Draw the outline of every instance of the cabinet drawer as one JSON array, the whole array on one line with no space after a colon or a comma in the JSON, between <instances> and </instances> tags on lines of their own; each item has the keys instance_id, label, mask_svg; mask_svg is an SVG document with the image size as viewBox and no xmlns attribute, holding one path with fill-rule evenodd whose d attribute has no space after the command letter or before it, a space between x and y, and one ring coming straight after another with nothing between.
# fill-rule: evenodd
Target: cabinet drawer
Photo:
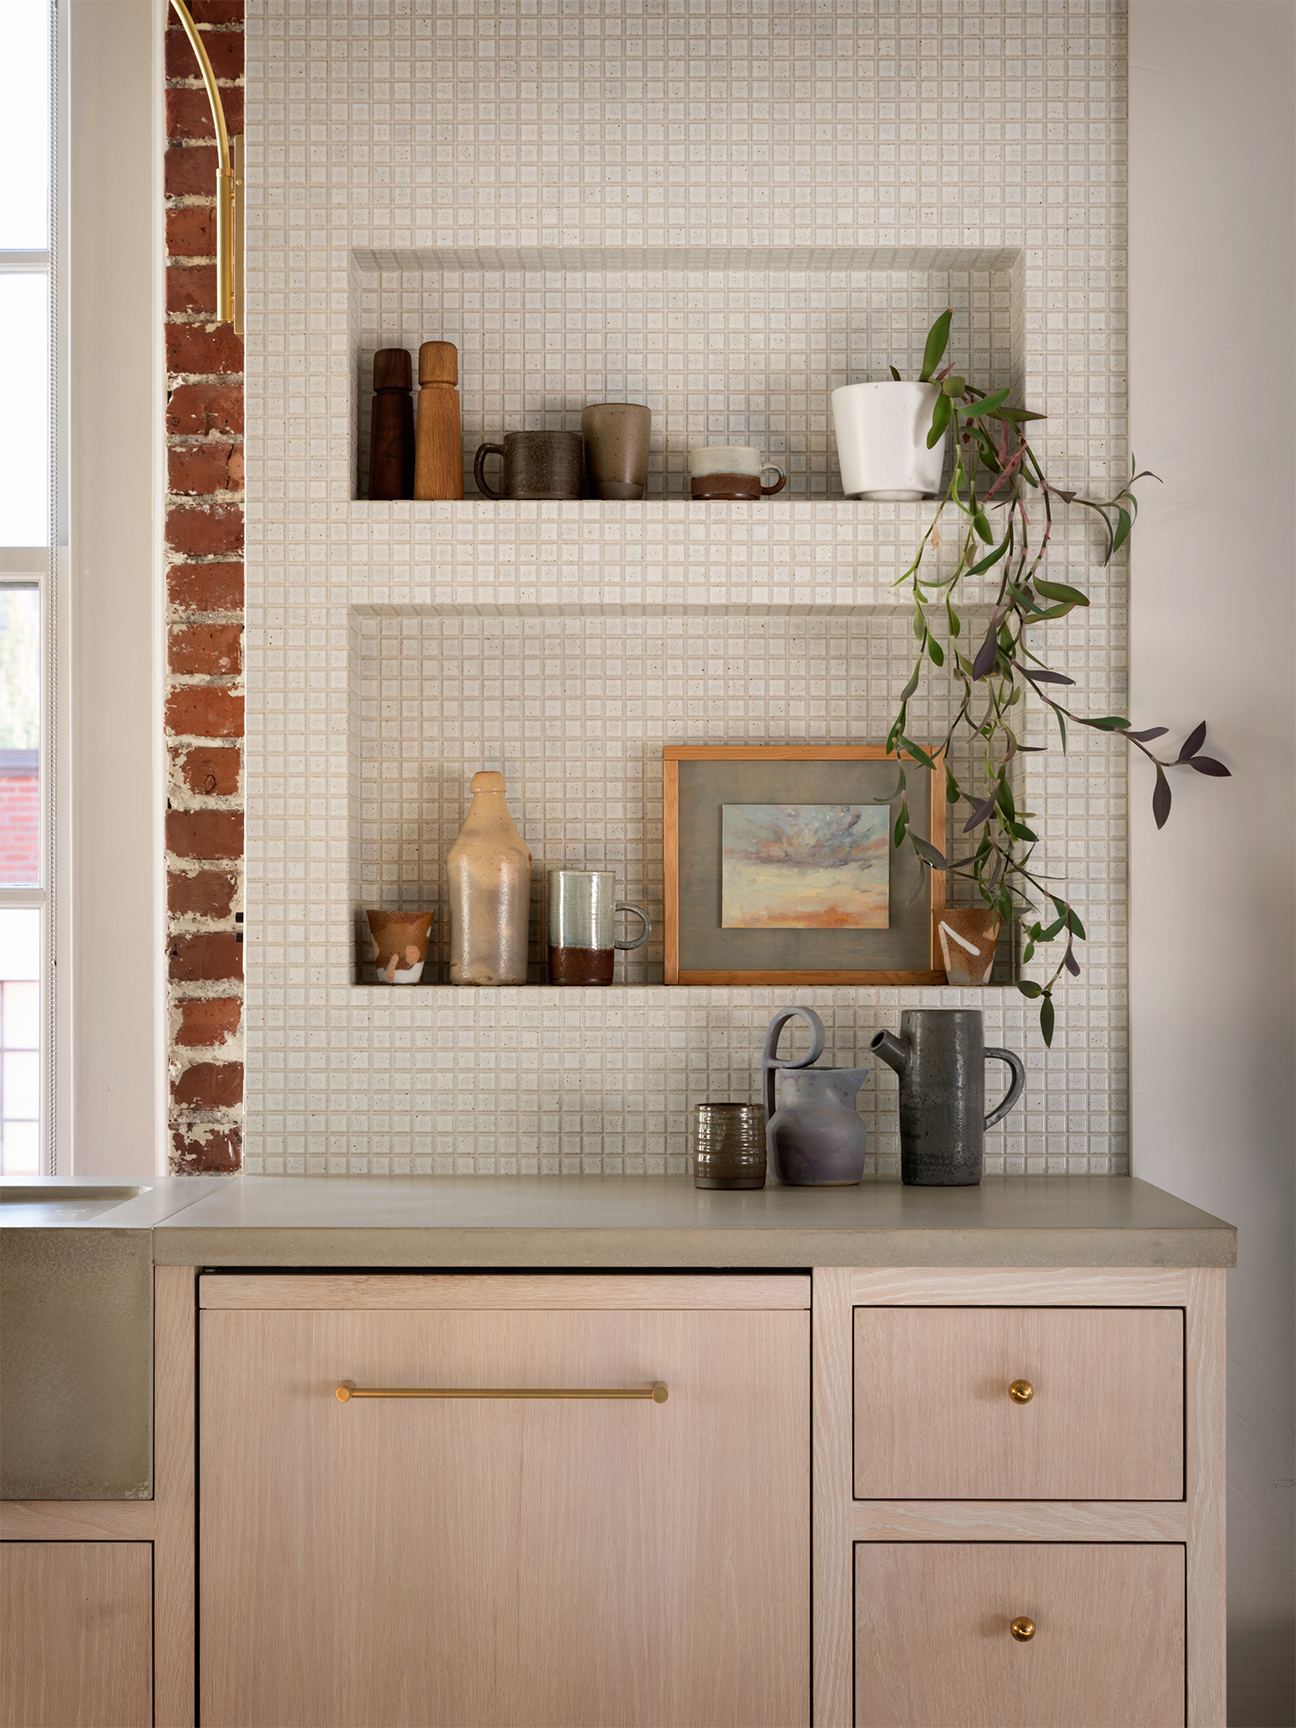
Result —
<instances>
[{"instance_id":1,"label":"cabinet drawer","mask_svg":"<svg viewBox=\"0 0 1296 1728\"><path fill-rule=\"evenodd\" d=\"M856 1724L865 1728L1077 1728L1168 1728L1185 1722L1185 1552L1174 1544L863 1543L855 1550ZM1029 1617L1036 1630L1028 1642L1017 1641L1010 1627L1020 1617Z\"/></svg>"},{"instance_id":2,"label":"cabinet drawer","mask_svg":"<svg viewBox=\"0 0 1296 1728\"><path fill-rule=\"evenodd\" d=\"M864 1499L1181 1499L1183 1494L1183 1317L1181 1309L916 1308L856 1308L854 1316L855 1496ZM1009 1387L1024 1380L1032 1390L1028 1402L1015 1402Z\"/></svg>"}]
</instances>

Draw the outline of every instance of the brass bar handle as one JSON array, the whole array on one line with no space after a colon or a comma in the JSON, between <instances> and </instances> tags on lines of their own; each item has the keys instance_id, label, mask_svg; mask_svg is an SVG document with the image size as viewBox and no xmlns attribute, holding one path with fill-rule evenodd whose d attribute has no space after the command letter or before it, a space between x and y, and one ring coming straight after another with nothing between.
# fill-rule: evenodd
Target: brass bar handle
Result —
<instances>
[{"instance_id":1,"label":"brass bar handle","mask_svg":"<svg viewBox=\"0 0 1296 1728\"><path fill-rule=\"evenodd\" d=\"M661 1405L668 1400L668 1388L663 1382L655 1382L650 1387L615 1388L360 1388L345 1379L336 1386L335 1396L342 1403L358 1398L498 1399L546 1399L648 1400Z\"/></svg>"},{"instance_id":2,"label":"brass bar handle","mask_svg":"<svg viewBox=\"0 0 1296 1728\"><path fill-rule=\"evenodd\" d=\"M1016 1618L1011 1622L1010 1629L1013 1638L1020 1642L1027 1642L1034 1638L1036 1631L1036 1625L1029 1616L1021 1616Z\"/></svg>"}]
</instances>

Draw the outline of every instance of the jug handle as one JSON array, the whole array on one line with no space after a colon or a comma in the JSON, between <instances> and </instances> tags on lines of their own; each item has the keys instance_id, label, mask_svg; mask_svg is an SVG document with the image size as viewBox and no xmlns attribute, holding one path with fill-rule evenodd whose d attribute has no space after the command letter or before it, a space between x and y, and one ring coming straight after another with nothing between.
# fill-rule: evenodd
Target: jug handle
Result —
<instances>
[{"instance_id":1,"label":"jug handle","mask_svg":"<svg viewBox=\"0 0 1296 1728\"><path fill-rule=\"evenodd\" d=\"M762 1064L767 1124L767 1137L776 1112L775 1085L775 1071L779 1068L800 1068L812 1065L823 1052L825 1037L824 1025L818 1015L812 1009L796 1006L778 1011L768 1028L762 1053ZM798 1016L806 1020L812 1031L812 1043L809 1052L800 1059L783 1061L777 1058L776 1051L782 1029L789 1020Z\"/></svg>"},{"instance_id":2,"label":"jug handle","mask_svg":"<svg viewBox=\"0 0 1296 1728\"><path fill-rule=\"evenodd\" d=\"M996 1058L1007 1063L1011 1069L1013 1077L1008 1092L998 1105L985 1117L984 1126L987 1130L1006 1116L1021 1098L1025 1084L1024 1064L1016 1054L998 1047L985 1047L984 1054L986 1059Z\"/></svg>"}]
</instances>

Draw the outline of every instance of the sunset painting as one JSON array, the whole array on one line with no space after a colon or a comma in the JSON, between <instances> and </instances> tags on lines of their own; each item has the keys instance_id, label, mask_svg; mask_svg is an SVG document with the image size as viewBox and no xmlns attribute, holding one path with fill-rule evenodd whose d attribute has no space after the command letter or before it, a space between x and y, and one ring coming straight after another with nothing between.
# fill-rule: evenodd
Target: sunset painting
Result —
<instances>
[{"instance_id":1,"label":"sunset painting","mask_svg":"<svg viewBox=\"0 0 1296 1728\"><path fill-rule=\"evenodd\" d=\"M889 806L813 805L809 806L744 805L722 805L722 924L723 928L886 929L889 924Z\"/></svg>"}]
</instances>

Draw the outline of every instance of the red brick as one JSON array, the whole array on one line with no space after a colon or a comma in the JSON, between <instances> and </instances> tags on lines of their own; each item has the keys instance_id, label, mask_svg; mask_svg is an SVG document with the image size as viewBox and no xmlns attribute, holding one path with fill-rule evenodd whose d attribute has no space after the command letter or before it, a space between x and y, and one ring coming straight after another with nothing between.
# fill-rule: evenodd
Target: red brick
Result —
<instances>
[{"instance_id":1,"label":"red brick","mask_svg":"<svg viewBox=\"0 0 1296 1728\"><path fill-rule=\"evenodd\" d=\"M240 30L202 30L203 44L218 82L242 78L244 67L244 37ZM165 71L167 79L196 79L202 76L197 60L181 28L169 28L166 33Z\"/></svg>"},{"instance_id":2,"label":"red brick","mask_svg":"<svg viewBox=\"0 0 1296 1728\"><path fill-rule=\"evenodd\" d=\"M165 328L167 370L171 373L201 376L242 374L244 356L242 339L235 334L229 323L200 324L168 323Z\"/></svg>"},{"instance_id":3,"label":"red brick","mask_svg":"<svg viewBox=\"0 0 1296 1728\"><path fill-rule=\"evenodd\" d=\"M241 857L243 846L243 813L237 810L217 809L183 810L169 809L165 818L166 850L174 856L204 860Z\"/></svg>"},{"instance_id":4,"label":"red brick","mask_svg":"<svg viewBox=\"0 0 1296 1728\"><path fill-rule=\"evenodd\" d=\"M224 686L201 685L187 685L173 689L166 699L165 724L169 732L178 737L242 737L244 724L244 703L242 693ZM200 856L213 856L217 854L194 854Z\"/></svg>"},{"instance_id":5,"label":"red brick","mask_svg":"<svg viewBox=\"0 0 1296 1728\"><path fill-rule=\"evenodd\" d=\"M174 628L168 634L168 661L171 671L180 675L237 675L241 668L240 661L241 629L237 624L193 625Z\"/></svg>"},{"instance_id":6,"label":"red brick","mask_svg":"<svg viewBox=\"0 0 1296 1728\"><path fill-rule=\"evenodd\" d=\"M168 486L172 493L207 494L219 491L240 491L243 485L243 456L241 446L229 443L206 442L201 444L171 446L168 450Z\"/></svg>"},{"instance_id":7,"label":"red brick","mask_svg":"<svg viewBox=\"0 0 1296 1728\"><path fill-rule=\"evenodd\" d=\"M172 145L164 153L164 193L169 197L192 195L214 196L218 167L217 151L214 145L198 145L182 146Z\"/></svg>"},{"instance_id":8,"label":"red brick","mask_svg":"<svg viewBox=\"0 0 1296 1728\"><path fill-rule=\"evenodd\" d=\"M169 511L166 522L166 543L171 550L195 557L241 552L243 545L243 514L241 506L235 503L214 503L206 505L179 506Z\"/></svg>"},{"instance_id":9,"label":"red brick","mask_svg":"<svg viewBox=\"0 0 1296 1728\"><path fill-rule=\"evenodd\" d=\"M168 139L206 139L215 137L214 123L205 87L173 87L166 90L166 134ZM232 139L244 133L244 90L237 85L226 85L220 92L228 132Z\"/></svg>"},{"instance_id":10,"label":"red brick","mask_svg":"<svg viewBox=\"0 0 1296 1728\"><path fill-rule=\"evenodd\" d=\"M190 384L176 386L170 393L166 416L167 432L172 435L201 435L212 432L227 433L242 433L244 425L244 394L241 386L226 384Z\"/></svg>"},{"instance_id":11,"label":"red brick","mask_svg":"<svg viewBox=\"0 0 1296 1728\"><path fill-rule=\"evenodd\" d=\"M207 982L242 978L242 947L232 930L170 936L167 944L168 974L171 980L181 982Z\"/></svg>"},{"instance_id":12,"label":"red brick","mask_svg":"<svg viewBox=\"0 0 1296 1728\"><path fill-rule=\"evenodd\" d=\"M233 898L236 891L236 881L233 875L223 871L201 870L190 876L173 871L168 872L167 901L168 912L177 917L192 915L221 920L231 916Z\"/></svg>"},{"instance_id":13,"label":"red brick","mask_svg":"<svg viewBox=\"0 0 1296 1728\"><path fill-rule=\"evenodd\" d=\"M242 1003L237 997L180 1000L181 1023L173 1042L180 1047L208 1047L223 1044L226 1038L236 1034L240 1024Z\"/></svg>"},{"instance_id":14,"label":"red brick","mask_svg":"<svg viewBox=\"0 0 1296 1728\"><path fill-rule=\"evenodd\" d=\"M198 1062L186 1068L172 1083L171 1092L174 1103L182 1107L200 1110L229 1108L241 1103L243 1094L243 1066L239 1063Z\"/></svg>"},{"instance_id":15,"label":"red brick","mask_svg":"<svg viewBox=\"0 0 1296 1728\"><path fill-rule=\"evenodd\" d=\"M241 1167L241 1132L236 1128L189 1128L173 1129L171 1167L178 1174L216 1174L237 1173Z\"/></svg>"},{"instance_id":16,"label":"red brick","mask_svg":"<svg viewBox=\"0 0 1296 1728\"><path fill-rule=\"evenodd\" d=\"M196 612L217 612L242 610L244 587L243 565L234 561L206 564L177 564L170 567L167 574L169 599L173 606Z\"/></svg>"},{"instance_id":17,"label":"red brick","mask_svg":"<svg viewBox=\"0 0 1296 1728\"><path fill-rule=\"evenodd\" d=\"M170 265L166 272L166 311L175 313L205 314L214 319L216 315L216 272L214 263L205 265Z\"/></svg>"},{"instance_id":18,"label":"red brick","mask_svg":"<svg viewBox=\"0 0 1296 1728\"><path fill-rule=\"evenodd\" d=\"M190 206L166 211L166 246L168 254L173 257L215 257L215 218L214 207L205 208Z\"/></svg>"},{"instance_id":19,"label":"red brick","mask_svg":"<svg viewBox=\"0 0 1296 1728\"><path fill-rule=\"evenodd\" d=\"M243 24L245 14L245 0L191 0L188 7L191 16L200 26L206 24L218 25ZM182 28L174 12L168 11L168 28L177 29Z\"/></svg>"}]
</instances>

